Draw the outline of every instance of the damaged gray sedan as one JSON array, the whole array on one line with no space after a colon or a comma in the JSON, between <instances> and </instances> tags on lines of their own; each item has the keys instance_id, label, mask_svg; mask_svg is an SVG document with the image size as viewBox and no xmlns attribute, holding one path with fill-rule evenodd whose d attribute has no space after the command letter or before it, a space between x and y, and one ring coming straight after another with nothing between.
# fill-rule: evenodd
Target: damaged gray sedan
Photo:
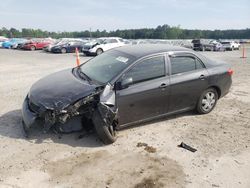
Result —
<instances>
[{"instance_id":1,"label":"damaged gray sedan","mask_svg":"<svg viewBox=\"0 0 250 188\"><path fill-rule=\"evenodd\" d=\"M107 144L112 143L116 140L117 136L116 131L126 126L158 118L163 116L182 112L195 109L202 114L209 113L215 107L217 100L227 94L231 86L232 81L231 76L233 72L227 64L215 62L204 57L189 49L159 44L152 45L147 45L125 46L108 51L92 59L78 67L61 71L48 76L40 80L33 85L24 101L22 109L23 125L26 135L32 126L42 126L45 133L51 129L61 133L67 133L75 131L81 131L83 127L94 128L102 141Z\"/></svg>"}]
</instances>

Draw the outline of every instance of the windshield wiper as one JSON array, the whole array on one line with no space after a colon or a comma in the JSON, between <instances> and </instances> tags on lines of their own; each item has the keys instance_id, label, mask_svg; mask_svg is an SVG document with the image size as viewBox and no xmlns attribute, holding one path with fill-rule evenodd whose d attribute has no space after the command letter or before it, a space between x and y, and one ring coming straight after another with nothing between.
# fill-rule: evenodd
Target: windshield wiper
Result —
<instances>
[{"instance_id":1,"label":"windshield wiper","mask_svg":"<svg viewBox=\"0 0 250 188\"><path fill-rule=\"evenodd\" d=\"M82 78L89 81L93 81L92 80L88 75L83 72L82 72L80 67L77 68L78 73L80 76Z\"/></svg>"}]
</instances>

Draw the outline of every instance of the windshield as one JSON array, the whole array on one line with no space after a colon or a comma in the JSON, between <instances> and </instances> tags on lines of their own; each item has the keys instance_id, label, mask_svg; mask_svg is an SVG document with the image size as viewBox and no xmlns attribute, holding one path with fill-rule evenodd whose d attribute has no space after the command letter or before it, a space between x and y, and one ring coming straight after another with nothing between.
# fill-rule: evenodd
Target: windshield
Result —
<instances>
[{"instance_id":1,"label":"windshield","mask_svg":"<svg viewBox=\"0 0 250 188\"><path fill-rule=\"evenodd\" d=\"M103 44L104 40L105 39L96 39L95 43L96 42L100 44Z\"/></svg>"},{"instance_id":2,"label":"windshield","mask_svg":"<svg viewBox=\"0 0 250 188\"><path fill-rule=\"evenodd\" d=\"M124 53L114 50L112 50L104 53L90 60L86 63L82 65L81 66L80 68L83 73L87 75L90 79L103 83L105 83L109 82L116 76L132 63L135 59L134 57Z\"/></svg>"}]
</instances>

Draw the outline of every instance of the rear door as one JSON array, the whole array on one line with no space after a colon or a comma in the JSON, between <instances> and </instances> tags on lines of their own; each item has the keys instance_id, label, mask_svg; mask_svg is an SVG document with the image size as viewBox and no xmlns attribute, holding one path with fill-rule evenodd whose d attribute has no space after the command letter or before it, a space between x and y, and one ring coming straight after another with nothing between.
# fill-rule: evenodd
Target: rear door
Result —
<instances>
[{"instance_id":1,"label":"rear door","mask_svg":"<svg viewBox=\"0 0 250 188\"><path fill-rule=\"evenodd\" d=\"M178 52L170 55L169 56L171 74L170 79L170 97L169 112L173 112L186 109L195 107L199 98L201 94L208 86L208 73L204 65L201 60L197 58L194 54L190 53L184 53Z\"/></svg>"},{"instance_id":2,"label":"rear door","mask_svg":"<svg viewBox=\"0 0 250 188\"><path fill-rule=\"evenodd\" d=\"M137 63L129 70L124 75L121 80L125 79L132 78L133 82L126 88L116 91L116 98L117 104L119 111L119 123L120 125L137 121L164 114L169 101L169 77L167 73L168 70L165 61L165 55L160 55L145 59Z\"/></svg>"}]
</instances>

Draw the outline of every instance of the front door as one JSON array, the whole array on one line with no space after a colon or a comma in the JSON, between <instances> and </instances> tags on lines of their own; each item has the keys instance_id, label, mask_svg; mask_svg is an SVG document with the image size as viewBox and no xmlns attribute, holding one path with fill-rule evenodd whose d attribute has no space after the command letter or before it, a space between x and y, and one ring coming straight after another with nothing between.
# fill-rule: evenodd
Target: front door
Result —
<instances>
[{"instance_id":1,"label":"front door","mask_svg":"<svg viewBox=\"0 0 250 188\"><path fill-rule=\"evenodd\" d=\"M165 55L156 56L145 59L137 63L129 70L125 74L122 78L122 80L133 80L127 87L120 90L116 91L116 98L119 114L119 124L122 125L133 122L146 119L160 115L167 112L166 111L169 101L169 77L166 73L168 70L165 63Z\"/></svg>"}]
</instances>

